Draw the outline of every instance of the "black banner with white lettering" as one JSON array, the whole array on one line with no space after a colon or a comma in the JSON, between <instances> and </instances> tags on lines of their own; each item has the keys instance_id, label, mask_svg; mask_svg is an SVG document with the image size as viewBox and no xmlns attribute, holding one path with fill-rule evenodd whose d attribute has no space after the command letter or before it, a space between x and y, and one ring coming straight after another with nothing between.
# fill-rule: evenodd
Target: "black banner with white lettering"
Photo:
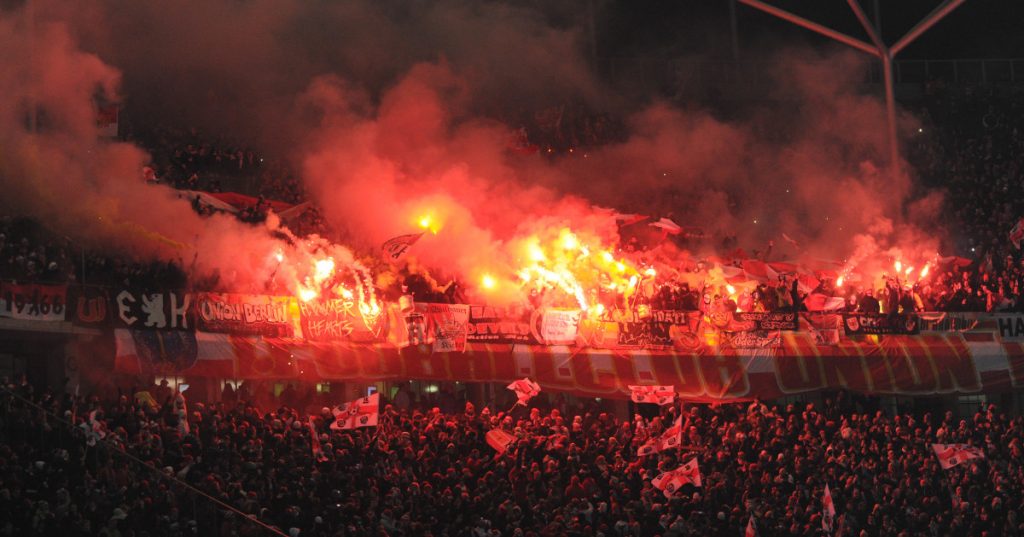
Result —
<instances>
[{"instance_id":1,"label":"black banner with white lettering","mask_svg":"<svg viewBox=\"0 0 1024 537\"><path fill-rule=\"evenodd\" d=\"M846 335L911 335L920 333L920 321L917 315L894 315L849 313L842 316Z\"/></svg>"},{"instance_id":2,"label":"black banner with white lettering","mask_svg":"<svg viewBox=\"0 0 1024 537\"><path fill-rule=\"evenodd\" d=\"M511 344L537 344L537 340L533 337L531 326L534 310L523 307L508 307L470 306L467 341L474 342L502 343Z\"/></svg>"},{"instance_id":3,"label":"black banner with white lettering","mask_svg":"<svg viewBox=\"0 0 1024 537\"><path fill-rule=\"evenodd\" d=\"M194 313L196 329L200 331L241 335L255 335L290 338L294 337L297 325L298 307L293 297L279 296L214 293L204 292L195 294L195 303L192 309Z\"/></svg>"},{"instance_id":4,"label":"black banner with white lettering","mask_svg":"<svg viewBox=\"0 0 1024 537\"><path fill-rule=\"evenodd\" d=\"M183 291L145 292L122 290L112 297L112 316L115 327L126 328L142 328L174 330L194 330L194 324L191 320L191 308L193 304L193 294Z\"/></svg>"}]
</instances>

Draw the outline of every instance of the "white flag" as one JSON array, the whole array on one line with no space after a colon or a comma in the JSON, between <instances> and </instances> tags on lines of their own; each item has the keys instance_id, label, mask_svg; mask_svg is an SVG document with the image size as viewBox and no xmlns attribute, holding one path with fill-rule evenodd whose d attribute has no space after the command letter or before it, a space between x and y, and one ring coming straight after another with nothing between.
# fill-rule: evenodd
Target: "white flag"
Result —
<instances>
[{"instance_id":1,"label":"white flag","mask_svg":"<svg viewBox=\"0 0 1024 537\"><path fill-rule=\"evenodd\" d=\"M364 427L373 427L378 425L379 417L379 393L375 393L369 396L361 398L351 402L342 404L333 410L335 420L330 427L333 430L346 430Z\"/></svg>"},{"instance_id":2,"label":"white flag","mask_svg":"<svg viewBox=\"0 0 1024 537\"><path fill-rule=\"evenodd\" d=\"M690 483L696 487L702 487L702 483L699 469L697 459L694 458L674 470L660 474L652 480L652 485L662 491L666 497L670 498L683 486Z\"/></svg>"},{"instance_id":3,"label":"white flag","mask_svg":"<svg viewBox=\"0 0 1024 537\"><path fill-rule=\"evenodd\" d=\"M946 470L954 467L968 460L974 459L985 458L984 454L979 448L964 444L932 444L932 447L938 459L942 469Z\"/></svg>"},{"instance_id":4,"label":"white flag","mask_svg":"<svg viewBox=\"0 0 1024 537\"><path fill-rule=\"evenodd\" d=\"M630 392L632 401L636 403L650 403L662 406L672 403L676 397L676 393L673 386L646 386L628 385Z\"/></svg>"},{"instance_id":5,"label":"white flag","mask_svg":"<svg viewBox=\"0 0 1024 537\"><path fill-rule=\"evenodd\" d=\"M822 527L827 532L831 532L833 528L836 512L832 496L828 485L826 484L824 489L823 504L823 510Z\"/></svg>"},{"instance_id":6,"label":"white flag","mask_svg":"<svg viewBox=\"0 0 1024 537\"><path fill-rule=\"evenodd\" d=\"M684 429L681 416L674 422L673 426L668 429L656 438L650 440L641 446L638 450L638 456L644 456L669 449L680 447L682 435Z\"/></svg>"},{"instance_id":7,"label":"white flag","mask_svg":"<svg viewBox=\"0 0 1024 537\"><path fill-rule=\"evenodd\" d=\"M530 399L537 395L541 392L541 386L528 378L522 378L524 379L517 380L508 385L507 388L515 392L518 400L517 403L521 405L526 406Z\"/></svg>"}]
</instances>

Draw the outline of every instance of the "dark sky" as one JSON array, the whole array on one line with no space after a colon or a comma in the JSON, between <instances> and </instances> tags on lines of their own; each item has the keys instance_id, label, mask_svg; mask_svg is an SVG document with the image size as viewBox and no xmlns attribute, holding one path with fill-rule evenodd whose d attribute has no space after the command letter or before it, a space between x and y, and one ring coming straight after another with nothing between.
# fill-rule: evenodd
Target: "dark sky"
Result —
<instances>
[{"instance_id":1,"label":"dark sky","mask_svg":"<svg viewBox=\"0 0 1024 537\"><path fill-rule=\"evenodd\" d=\"M674 56L692 54L726 58L731 54L728 0L597 0L600 6L600 56ZM901 58L949 59L954 58L1006 58L1024 56L1024 2L975 0L965 2L902 53ZM741 53L759 50L765 45L790 43L818 45L829 41L806 29L797 27L751 7L736 4ZM766 0L768 3L863 40L870 41L844 0ZM942 2L938 0L879 0L883 38L890 45ZM870 18L874 19L874 0L861 0L861 5Z\"/></svg>"}]
</instances>

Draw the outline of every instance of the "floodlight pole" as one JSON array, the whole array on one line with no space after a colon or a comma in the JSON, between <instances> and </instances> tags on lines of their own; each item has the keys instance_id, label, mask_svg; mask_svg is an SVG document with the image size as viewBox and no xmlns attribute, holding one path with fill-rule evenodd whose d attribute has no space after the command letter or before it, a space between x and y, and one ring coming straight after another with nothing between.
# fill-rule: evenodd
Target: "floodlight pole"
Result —
<instances>
[{"instance_id":1,"label":"floodlight pole","mask_svg":"<svg viewBox=\"0 0 1024 537\"><path fill-rule=\"evenodd\" d=\"M890 166L894 171L898 170L900 159L896 117L894 86L892 63L896 55L943 18L967 0L945 0L901 38L891 47L887 47L881 38L880 32L870 22L857 0L846 0L871 40L871 44L847 35L758 0L738 0L744 4L820 34L877 57L881 60L885 93ZM876 2L876 18L881 19L878 15Z\"/></svg>"}]
</instances>

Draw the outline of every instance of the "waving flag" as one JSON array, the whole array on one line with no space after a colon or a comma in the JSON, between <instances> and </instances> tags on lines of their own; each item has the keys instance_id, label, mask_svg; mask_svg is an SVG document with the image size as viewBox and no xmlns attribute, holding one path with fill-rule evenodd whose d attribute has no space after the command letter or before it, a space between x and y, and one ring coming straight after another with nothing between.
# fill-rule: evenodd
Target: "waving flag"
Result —
<instances>
[{"instance_id":1,"label":"waving flag","mask_svg":"<svg viewBox=\"0 0 1024 537\"><path fill-rule=\"evenodd\" d=\"M835 519L836 512L832 496L828 485L826 484L824 489L822 526L824 531L831 533L833 528L833 523Z\"/></svg>"},{"instance_id":2,"label":"waving flag","mask_svg":"<svg viewBox=\"0 0 1024 537\"><path fill-rule=\"evenodd\" d=\"M674 424L658 437L647 442L638 449L638 456L644 456L669 449L675 448L680 446L683 429L682 418L678 417Z\"/></svg>"},{"instance_id":3,"label":"waving flag","mask_svg":"<svg viewBox=\"0 0 1024 537\"><path fill-rule=\"evenodd\" d=\"M87 441L87 445L94 446L98 441L103 439L106 437L106 433L103 429L103 424L96 419L97 410L93 410L88 415L88 423L83 423L80 426L86 434Z\"/></svg>"},{"instance_id":4,"label":"waving flag","mask_svg":"<svg viewBox=\"0 0 1024 537\"><path fill-rule=\"evenodd\" d=\"M388 240L382 245L382 249L389 259L396 260L400 258L405 252L423 236L424 232L420 233L401 235Z\"/></svg>"},{"instance_id":5,"label":"waving flag","mask_svg":"<svg viewBox=\"0 0 1024 537\"><path fill-rule=\"evenodd\" d=\"M363 427L373 427L378 425L379 417L379 393L375 393L369 396L361 398L351 402L340 405L333 410L335 420L330 427L333 430L348 430Z\"/></svg>"},{"instance_id":6,"label":"waving flag","mask_svg":"<svg viewBox=\"0 0 1024 537\"><path fill-rule=\"evenodd\" d=\"M541 392L541 387L535 382L527 378L522 378L524 379L517 380L508 385L507 388L515 392L518 400L517 403L521 405L526 406L530 399L537 395Z\"/></svg>"},{"instance_id":7,"label":"waving flag","mask_svg":"<svg viewBox=\"0 0 1024 537\"><path fill-rule=\"evenodd\" d=\"M328 460L322 449L319 438L319 434L316 428L313 416L309 416L308 425L311 437L311 444L312 454L317 462L323 462Z\"/></svg>"},{"instance_id":8,"label":"waving flag","mask_svg":"<svg viewBox=\"0 0 1024 537\"><path fill-rule=\"evenodd\" d=\"M697 459L693 458L688 462L671 471L660 474L652 480L652 485L662 491L666 497L670 498L683 486L687 484L691 484L696 487L701 487L702 485Z\"/></svg>"},{"instance_id":9,"label":"waving flag","mask_svg":"<svg viewBox=\"0 0 1024 537\"><path fill-rule=\"evenodd\" d=\"M1021 249L1020 244L1023 239L1024 241L1024 217L1020 218L1009 233L1009 239L1015 247L1015 248L1019 250Z\"/></svg>"},{"instance_id":10,"label":"waving flag","mask_svg":"<svg viewBox=\"0 0 1024 537\"><path fill-rule=\"evenodd\" d=\"M508 432L501 429L492 429L486 433L485 438L488 444L500 454L504 454L507 450L510 444L515 441L515 436Z\"/></svg>"},{"instance_id":11,"label":"waving flag","mask_svg":"<svg viewBox=\"0 0 1024 537\"><path fill-rule=\"evenodd\" d=\"M743 537L757 537L758 533L756 527L754 517L752 514L749 518L748 523L743 534Z\"/></svg>"},{"instance_id":12,"label":"waving flag","mask_svg":"<svg viewBox=\"0 0 1024 537\"><path fill-rule=\"evenodd\" d=\"M188 419L187 403L184 394L179 391L175 397L174 406L175 413L178 417L178 431L183 436L190 434L190 427Z\"/></svg>"},{"instance_id":13,"label":"waving flag","mask_svg":"<svg viewBox=\"0 0 1024 537\"><path fill-rule=\"evenodd\" d=\"M673 386L644 386L628 385L631 395L631 400L636 403L650 403L663 406L672 403L676 397L676 393Z\"/></svg>"},{"instance_id":14,"label":"waving flag","mask_svg":"<svg viewBox=\"0 0 1024 537\"><path fill-rule=\"evenodd\" d=\"M932 444L933 449L943 470L952 468L968 460L974 459L985 458L984 454L979 448L964 444Z\"/></svg>"}]
</instances>

